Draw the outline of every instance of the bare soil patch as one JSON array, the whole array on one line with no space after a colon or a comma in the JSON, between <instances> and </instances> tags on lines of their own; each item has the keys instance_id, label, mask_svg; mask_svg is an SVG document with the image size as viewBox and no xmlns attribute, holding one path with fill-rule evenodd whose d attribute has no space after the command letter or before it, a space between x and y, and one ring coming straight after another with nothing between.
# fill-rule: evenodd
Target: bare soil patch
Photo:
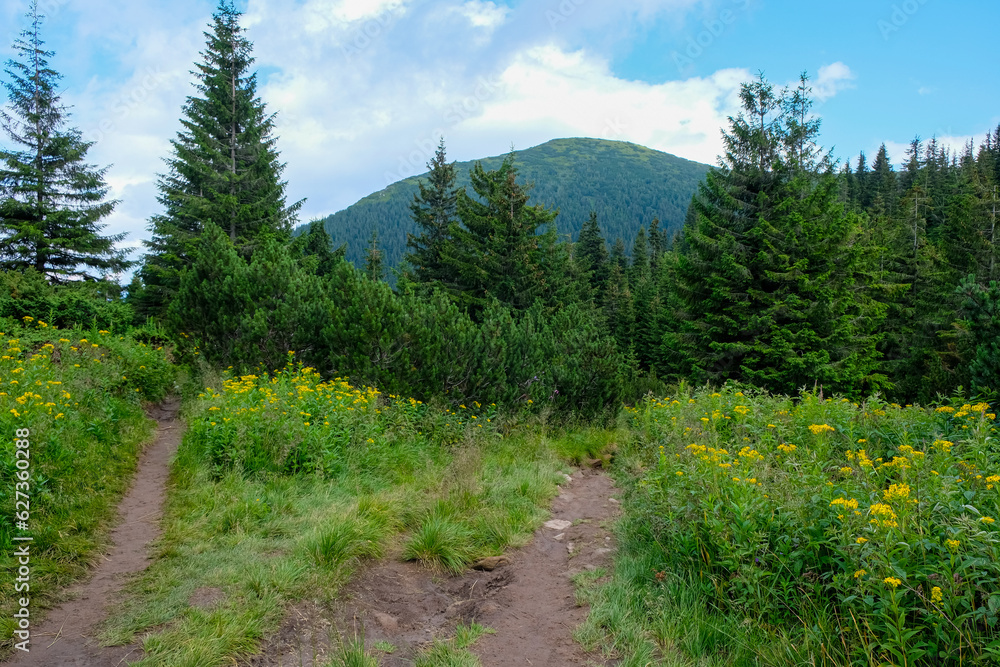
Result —
<instances>
[{"instance_id":1,"label":"bare soil patch","mask_svg":"<svg viewBox=\"0 0 1000 667\"><path fill-rule=\"evenodd\" d=\"M435 640L452 636L456 624L476 622L497 631L478 640L471 650L479 656L484 666L529 665L556 667L567 665L603 664L599 655L585 653L572 638L573 629L586 618L587 609L576 605L572 577L579 572L609 565L613 546L607 525L617 511L612 483L605 474L581 469L563 486L552 507L552 517L527 547L510 553L507 561L491 562L492 570L472 570L460 576L439 575L417 564L389 558L359 572L342 592L341 601L325 608L308 602L294 607L277 633L266 642L263 652L242 663L251 667L323 666L340 641L362 637L367 648L378 655L380 664L389 667L411 665L415 656ZM375 650L375 644L390 643L396 648L391 654Z\"/></svg>"},{"instance_id":2,"label":"bare soil patch","mask_svg":"<svg viewBox=\"0 0 1000 667\"><path fill-rule=\"evenodd\" d=\"M139 658L141 654L137 646L104 648L95 643L94 635L98 624L106 617L115 597L128 577L145 569L150 563L147 545L160 536L159 520L162 514L170 461L180 442L183 432L183 423L178 418L179 400L172 399L149 410L149 415L159 423L154 441L140 457L135 478L131 488L119 506L119 520L111 535L112 549L95 568L90 578L71 587L66 593L67 601L48 611L43 621L33 625L30 652L15 651L6 665L21 667L104 667L120 665Z\"/></svg>"}]
</instances>

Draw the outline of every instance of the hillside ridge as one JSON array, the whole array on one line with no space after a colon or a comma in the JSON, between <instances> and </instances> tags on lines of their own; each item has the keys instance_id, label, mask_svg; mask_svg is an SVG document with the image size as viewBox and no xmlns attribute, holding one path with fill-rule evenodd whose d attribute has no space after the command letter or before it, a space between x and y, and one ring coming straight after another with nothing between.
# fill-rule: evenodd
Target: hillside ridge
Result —
<instances>
[{"instance_id":1,"label":"hillside ridge","mask_svg":"<svg viewBox=\"0 0 1000 667\"><path fill-rule=\"evenodd\" d=\"M597 212L602 231L609 244L620 236L629 246L640 226L646 226L657 217L669 236L680 229L691 197L710 166L630 142L587 138L559 138L527 149L515 151L515 161L520 173L519 180L533 184L531 203L559 210L556 225L560 237L575 240L591 210ZM406 235L414 231L409 205L418 189L418 182L428 177L423 173L396 182L323 219L323 224L335 247L347 243L347 259L361 266L373 229L377 229L386 267L397 267L406 251ZM458 187L469 186L469 171L478 160L487 169L498 169L505 155L455 163ZM298 234L308 226L303 224L295 230Z\"/></svg>"}]
</instances>

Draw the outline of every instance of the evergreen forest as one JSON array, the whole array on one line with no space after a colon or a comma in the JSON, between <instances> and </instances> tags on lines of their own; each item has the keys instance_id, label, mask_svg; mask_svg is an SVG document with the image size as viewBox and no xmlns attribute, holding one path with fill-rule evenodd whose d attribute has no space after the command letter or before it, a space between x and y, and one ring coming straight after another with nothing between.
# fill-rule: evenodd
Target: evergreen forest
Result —
<instances>
[{"instance_id":1,"label":"evergreen forest","mask_svg":"<svg viewBox=\"0 0 1000 667\"><path fill-rule=\"evenodd\" d=\"M51 608L102 559L116 510L155 425L143 410L177 396L185 431L171 465L159 537L147 568L124 585L120 604L99 628L102 646L141 646L140 665L224 665L256 659L302 601L332 606L356 573L387 559L417 562L440 578L454 577L529 544L572 471L596 466L615 480L614 552L607 566L574 573L575 601L589 610L572 639L596 661L627 665L990 665L999 661L1000 451L994 426L1000 378L1000 127L959 149L916 136L898 165L884 143L874 155L837 156L824 146L809 73L782 87L760 74L739 86L740 108L722 129L723 153L712 167L625 142L566 138L475 162L452 162L443 136L421 176L402 180L321 221L301 222L302 202L289 200L275 114L261 98L245 17L232 0L219 0L157 182L158 211L149 218L142 256L131 257L105 223L120 202L109 198L108 167L88 163L90 144L73 124L36 0L5 69L0 128L0 372L0 567L13 581L15 542L32 535L32 615ZM490 630L464 617L405 657L418 665L480 665L469 647ZM387 665L396 646L343 635L324 665ZM20 601L5 581L0 597L0 643L16 652ZM31 485L32 523L14 511L19 484ZM30 430L32 475L17 461ZM204 590L222 591L209 607L189 602Z\"/></svg>"}]
</instances>

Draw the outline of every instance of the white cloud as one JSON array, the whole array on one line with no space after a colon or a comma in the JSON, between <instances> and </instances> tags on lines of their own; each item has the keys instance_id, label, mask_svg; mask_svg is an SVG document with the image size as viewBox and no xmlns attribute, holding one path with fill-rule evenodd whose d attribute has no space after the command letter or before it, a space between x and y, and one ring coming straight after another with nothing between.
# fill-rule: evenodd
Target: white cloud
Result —
<instances>
[{"instance_id":1,"label":"white cloud","mask_svg":"<svg viewBox=\"0 0 1000 667\"><path fill-rule=\"evenodd\" d=\"M610 72L607 62L583 51L570 52L548 45L526 51L501 75L505 95L485 101L483 113L463 122L458 129L485 132L506 129L513 137L528 130L532 140L544 140L545 136L584 136L625 140L681 155L690 159L713 163L721 150L720 128L727 124L727 116L737 111L739 84L750 77L749 71L738 69L721 70L710 77L654 84L619 79Z\"/></svg>"},{"instance_id":2,"label":"white cloud","mask_svg":"<svg viewBox=\"0 0 1000 667\"><path fill-rule=\"evenodd\" d=\"M466 17L472 26L479 28L485 28L491 31L503 24L509 11L506 6L498 6L494 2L478 0L469 0L462 5L460 9L461 14Z\"/></svg>"},{"instance_id":3,"label":"white cloud","mask_svg":"<svg viewBox=\"0 0 1000 667\"><path fill-rule=\"evenodd\" d=\"M824 101L832 97L842 90L852 88L855 76L847 65L840 61L820 67L816 78L812 86L815 97L820 101Z\"/></svg>"},{"instance_id":4,"label":"white cloud","mask_svg":"<svg viewBox=\"0 0 1000 667\"><path fill-rule=\"evenodd\" d=\"M301 220L339 210L397 178L423 172L441 133L446 136L450 159L464 160L505 153L512 144L521 149L558 137L587 136L632 141L705 162L714 162L721 145L720 129L738 106L738 84L750 76L745 70L723 70L710 76L656 84L620 79L610 70L608 45L653 19L692 9L703 0L547 0L508 6L499 0L297 0L250 0L244 19L261 74L258 91L270 111L277 112L278 149L282 152L290 202L308 197ZM53 63L72 84L65 100L75 106L72 122L96 142L87 159L99 166L112 165L107 179L120 206L107 221L109 234L128 230L130 248L146 237L149 218L162 210L156 200L156 176L163 173L186 97L194 93L190 71L199 57L215 0L185 0L175 3L133 3L122 6L113 0L90 0L85 12L69 4L57 18L70 26L71 41L49 45L65 56ZM0 16L20 2L0 0ZM552 26L548 14L554 12L560 21Z\"/></svg>"}]
</instances>

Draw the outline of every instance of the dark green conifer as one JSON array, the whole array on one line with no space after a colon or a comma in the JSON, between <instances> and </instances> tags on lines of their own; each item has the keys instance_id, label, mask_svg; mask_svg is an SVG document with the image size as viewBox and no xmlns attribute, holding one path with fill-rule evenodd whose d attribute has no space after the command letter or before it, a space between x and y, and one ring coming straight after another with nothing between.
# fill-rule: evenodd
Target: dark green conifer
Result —
<instances>
[{"instance_id":1,"label":"dark green conifer","mask_svg":"<svg viewBox=\"0 0 1000 667\"><path fill-rule=\"evenodd\" d=\"M453 224L450 238L443 249L442 257L449 274L444 284L456 300L477 316L493 298L514 309L524 309L546 294L545 275L537 230L555 219L557 213L538 205L529 205L528 189L517 182L517 171L512 153L504 161L499 169L487 172L478 162L470 174L473 191L480 197L476 200L461 190L458 195L457 214L461 224Z\"/></svg>"},{"instance_id":2,"label":"dark green conifer","mask_svg":"<svg viewBox=\"0 0 1000 667\"><path fill-rule=\"evenodd\" d=\"M433 158L428 162L429 184L425 185L423 181L418 182L419 191L410 204L411 213L418 230L419 235L407 234L409 253L405 256L410 268L408 279L418 283L441 283L449 277L449 271L442 259L442 249L450 238L452 225L456 222L458 190L455 186L456 176L453 163L447 163L443 136Z\"/></svg>"},{"instance_id":3,"label":"dark green conifer","mask_svg":"<svg viewBox=\"0 0 1000 667\"><path fill-rule=\"evenodd\" d=\"M142 311L153 316L161 312L178 287L180 272L191 263L193 250L203 231L211 224L224 231L240 256L249 259L266 238L287 242L301 202L287 205L282 175L285 165L279 161L274 134L274 114L268 114L256 91L256 73L252 72L252 46L239 23L241 15L231 0L221 0L213 19L212 31L204 33L208 43L197 66L196 95L188 98L183 108L182 129L172 142L173 156L167 159L168 172L160 177L158 200L165 210L150 220L151 240L146 243L148 253L141 274L146 287Z\"/></svg>"},{"instance_id":4,"label":"dark green conifer","mask_svg":"<svg viewBox=\"0 0 1000 667\"><path fill-rule=\"evenodd\" d=\"M20 270L33 268L53 281L62 282L68 279L120 272L129 266L125 252L115 248L115 244L125 238L126 234L102 235L105 225L99 222L112 212L117 202L106 200L108 189L104 179L107 169L98 169L84 162L93 142L84 141L79 130L67 127L68 109L60 103L58 84L61 77L47 62L54 52L43 49L38 2L32 2L27 16L32 23L14 43L15 58L8 61L5 72L10 79L3 84L8 94L8 106L0 111L0 125L13 145L12 150L0 149L0 268Z\"/></svg>"},{"instance_id":5,"label":"dark green conifer","mask_svg":"<svg viewBox=\"0 0 1000 667\"><path fill-rule=\"evenodd\" d=\"M581 267L590 272L590 282L595 291L599 293L603 290L608 278L608 252L605 240L601 233L596 212L591 211L589 218L584 224L579 234L576 246L576 255L579 259Z\"/></svg>"},{"instance_id":6,"label":"dark green conifer","mask_svg":"<svg viewBox=\"0 0 1000 667\"><path fill-rule=\"evenodd\" d=\"M378 246L378 235L377 230L373 230L366 252L365 273L372 281L381 281L385 279L385 272L381 249Z\"/></svg>"}]
</instances>

